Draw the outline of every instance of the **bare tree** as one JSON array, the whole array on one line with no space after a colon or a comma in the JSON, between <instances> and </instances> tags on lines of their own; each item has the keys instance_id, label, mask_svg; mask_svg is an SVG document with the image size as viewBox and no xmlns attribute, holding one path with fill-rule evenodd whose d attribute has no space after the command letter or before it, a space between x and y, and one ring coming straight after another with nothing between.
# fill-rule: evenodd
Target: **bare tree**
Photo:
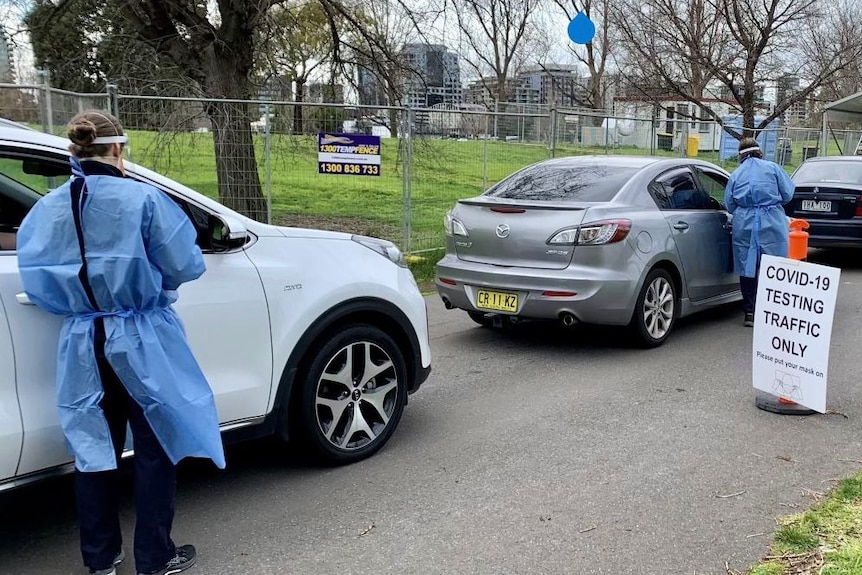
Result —
<instances>
[{"instance_id":1,"label":"bare tree","mask_svg":"<svg viewBox=\"0 0 862 575\"><path fill-rule=\"evenodd\" d=\"M817 32L803 47L806 59L814 68L836 67L836 73L823 81L818 100L827 103L862 91L862 52L858 49L862 35L862 5L856 0L838 0L825 7L822 17L813 24ZM832 61L835 52L840 56L837 67Z\"/></svg>"},{"instance_id":2,"label":"bare tree","mask_svg":"<svg viewBox=\"0 0 862 575\"><path fill-rule=\"evenodd\" d=\"M849 52L859 52L860 45L842 46L833 42L820 42L823 56L817 66L805 58L806 46L818 41L818 24L827 0L764 0L760 2L745 0L648 0L644 3L628 0L618 5L615 18L623 35L625 48L633 58L662 81L660 87L698 105L716 121L722 122L720 112L704 100L704 90L712 79L724 86L725 97L743 118L742 132L727 128L736 137L750 136L780 116L795 103L803 101L845 66ZM785 97L770 110L763 108L758 90L767 84L774 83L790 74L804 81L798 89L785 91ZM754 123L759 111L763 120Z\"/></svg>"},{"instance_id":3,"label":"bare tree","mask_svg":"<svg viewBox=\"0 0 862 575\"><path fill-rule=\"evenodd\" d=\"M317 2L307 2L302 4L275 6L270 9L260 32L261 36L260 59L270 77L282 78L295 86L293 100L300 105L293 106L293 131L298 134L303 133L303 103L307 84L315 72L325 68L330 64L333 53L332 36L329 28L331 24L321 4Z\"/></svg>"},{"instance_id":4,"label":"bare tree","mask_svg":"<svg viewBox=\"0 0 862 575\"><path fill-rule=\"evenodd\" d=\"M614 44L613 33L613 25L609 0L553 0L568 20L572 20L581 11L596 24L596 35L594 39L584 46L570 45L569 49L577 61L587 69L588 79L585 93L574 92L568 96L581 106L594 109L605 109L605 99L607 88L604 81Z\"/></svg>"},{"instance_id":5,"label":"bare tree","mask_svg":"<svg viewBox=\"0 0 862 575\"><path fill-rule=\"evenodd\" d=\"M199 0L109 0L119 7L141 39L153 46L159 55L169 60L199 87L202 97L209 98L204 106L213 129L219 197L227 206L252 217L262 219L266 212L255 156L250 123L252 119L251 106L223 101L227 99L248 100L257 95L252 79L255 57L255 33L267 12L278 0L219 0L214 4Z\"/></svg>"},{"instance_id":6,"label":"bare tree","mask_svg":"<svg viewBox=\"0 0 862 575\"><path fill-rule=\"evenodd\" d=\"M672 95L704 107L715 119L720 120L717 113L703 103L707 85L716 77L714 68L724 66L733 59L738 52L731 50L732 38L722 14L716 3L724 0L648 0L645 4L630 0L615 4L612 17L619 32L624 74L628 79L628 84L646 98L658 101Z\"/></svg>"},{"instance_id":7,"label":"bare tree","mask_svg":"<svg viewBox=\"0 0 862 575\"><path fill-rule=\"evenodd\" d=\"M333 35L333 66L358 89L363 89L359 84L359 71L372 77L375 84L382 85L386 103L391 106L401 106L406 80L416 73L404 59L404 48L410 41L428 41L424 30L435 22L439 11L427 5L414 6L403 0L383 0L361 4L348 3L344 0L320 0L331 22L330 30ZM399 133L398 110L389 110L388 128L394 136Z\"/></svg>"},{"instance_id":8,"label":"bare tree","mask_svg":"<svg viewBox=\"0 0 862 575\"><path fill-rule=\"evenodd\" d=\"M529 58L530 42L535 32L532 22L540 5L540 0L448 0L449 6L454 13L461 39L465 46L464 59L478 76L483 86L496 102L505 102L509 96L509 80L521 63Z\"/></svg>"}]
</instances>

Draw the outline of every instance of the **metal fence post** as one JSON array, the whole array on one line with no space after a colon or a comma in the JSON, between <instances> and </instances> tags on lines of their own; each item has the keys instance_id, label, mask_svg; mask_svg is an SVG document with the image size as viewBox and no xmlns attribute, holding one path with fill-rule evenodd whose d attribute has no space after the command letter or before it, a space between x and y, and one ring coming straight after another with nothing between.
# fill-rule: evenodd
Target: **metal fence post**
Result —
<instances>
[{"instance_id":1,"label":"metal fence post","mask_svg":"<svg viewBox=\"0 0 862 575\"><path fill-rule=\"evenodd\" d=\"M483 169L482 173L483 183L483 191L487 190L487 175L488 153L488 142L490 138L490 124L489 120L490 116L486 115L485 130L483 141Z\"/></svg>"},{"instance_id":2,"label":"metal fence post","mask_svg":"<svg viewBox=\"0 0 862 575\"><path fill-rule=\"evenodd\" d=\"M412 109L406 108L401 110L402 118L401 154L402 158L402 250L406 253L410 253L412 248L412 151L412 145L414 125L414 115Z\"/></svg>"},{"instance_id":3,"label":"metal fence post","mask_svg":"<svg viewBox=\"0 0 862 575\"><path fill-rule=\"evenodd\" d=\"M558 117L556 108L552 108L549 112L549 127L550 131L549 138L550 136L549 145L549 158L555 158L557 132Z\"/></svg>"},{"instance_id":4,"label":"metal fence post","mask_svg":"<svg viewBox=\"0 0 862 575\"><path fill-rule=\"evenodd\" d=\"M264 152L265 174L265 183L267 202L267 224L272 224L272 177L271 154L271 135L270 112L270 106L267 102L264 107L264 134L265 142Z\"/></svg>"},{"instance_id":5,"label":"metal fence post","mask_svg":"<svg viewBox=\"0 0 862 575\"><path fill-rule=\"evenodd\" d=\"M109 110L116 118L120 119L119 109L118 94L118 85L113 83L108 83L106 86L108 101L108 106Z\"/></svg>"},{"instance_id":6,"label":"metal fence post","mask_svg":"<svg viewBox=\"0 0 862 575\"><path fill-rule=\"evenodd\" d=\"M605 154L609 154L609 139L610 131L611 117L607 115L607 111L605 109L603 124L604 122L605 146Z\"/></svg>"},{"instance_id":7,"label":"metal fence post","mask_svg":"<svg viewBox=\"0 0 862 575\"><path fill-rule=\"evenodd\" d=\"M41 81L43 93L43 105L40 105L41 122L44 133L53 133L53 111L51 98L50 73L48 70L40 69L35 72Z\"/></svg>"},{"instance_id":8,"label":"metal fence post","mask_svg":"<svg viewBox=\"0 0 862 575\"><path fill-rule=\"evenodd\" d=\"M681 138L680 142L679 157L686 157L687 155L688 136L689 130L689 122L685 118L682 122Z\"/></svg>"}]
</instances>

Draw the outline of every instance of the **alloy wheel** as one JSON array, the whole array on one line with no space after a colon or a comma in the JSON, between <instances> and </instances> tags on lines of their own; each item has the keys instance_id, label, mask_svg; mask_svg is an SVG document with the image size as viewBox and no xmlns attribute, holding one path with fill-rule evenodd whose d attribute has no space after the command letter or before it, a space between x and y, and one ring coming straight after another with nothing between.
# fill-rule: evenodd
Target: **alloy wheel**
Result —
<instances>
[{"instance_id":1,"label":"alloy wheel","mask_svg":"<svg viewBox=\"0 0 862 575\"><path fill-rule=\"evenodd\" d=\"M672 326L674 315L674 297L673 288L669 281L663 276L658 276L650 283L644 298L643 308L644 320L644 326L647 332L653 339L658 340L662 339Z\"/></svg>"},{"instance_id":2,"label":"alloy wheel","mask_svg":"<svg viewBox=\"0 0 862 575\"><path fill-rule=\"evenodd\" d=\"M325 439L336 448L347 451L360 449L372 442L386 430L397 407L399 387L398 372L392 358L381 346L369 341L354 341L338 350L327 363L317 382L315 398L315 409L319 428Z\"/></svg>"}]
</instances>

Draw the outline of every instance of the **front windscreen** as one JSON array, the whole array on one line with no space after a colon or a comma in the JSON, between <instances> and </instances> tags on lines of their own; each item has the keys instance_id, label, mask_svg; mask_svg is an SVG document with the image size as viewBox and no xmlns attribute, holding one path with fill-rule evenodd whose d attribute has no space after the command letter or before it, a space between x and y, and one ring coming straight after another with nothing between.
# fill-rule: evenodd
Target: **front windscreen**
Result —
<instances>
[{"instance_id":1,"label":"front windscreen","mask_svg":"<svg viewBox=\"0 0 862 575\"><path fill-rule=\"evenodd\" d=\"M640 169L628 166L612 166L597 164L564 165L560 164L539 164L525 169L502 181L487 191L484 195L498 198L518 200L560 202L603 202L612 200L623 186Z\"/></svg>"},{"instance_id":2,"label":"front windscreen","mask_svg":"<svg viewBox=\"0 0 862 575\"><path fill-rule=\"evenodd\" d=\"M793 177L795 181L802 183L843 184L862 185L862 161L820 161L806 163L800 167Z\"/></svg>"}]
</instances>

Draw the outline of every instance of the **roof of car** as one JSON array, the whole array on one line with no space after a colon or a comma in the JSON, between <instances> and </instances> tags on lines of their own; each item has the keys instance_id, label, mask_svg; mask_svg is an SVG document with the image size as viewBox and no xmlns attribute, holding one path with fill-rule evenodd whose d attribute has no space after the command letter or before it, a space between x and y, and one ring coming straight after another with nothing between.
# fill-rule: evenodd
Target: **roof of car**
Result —
<instances>
[{"instance_id":1,"label":"roof of car","mask_svg":"<svg viewBox=\"0 0 862 575\"><path fill-rule=\"evenodd\" d=\"M605 166L641 168L662 160L663 158L648 156L606 155L579 155L575 156L567 156L550 159L543 162L544 164L549 165L571 166L581 164L589 165L600 163Z\"/></svg>"},{"instance_id":2,"label":"roof of car","mask_svg":"<svg viewBox=\"0 0 862 575\"><path fill-rule=\"evenodd\" d=\"M36 144L48 146L62 149L66 149L69 143L68 140L55 135L41 132L31 129L26 126L13 123L9 124L5 123L0 123L0 139L25 143Z\"/></svg>"},{"instance_id":3,"label":"roof of car","mask_svg":"<svg viewBox=\"0 0 862 575\"><path fill-rule=\"evenodd\" d=\"M0 127L4 127L34 131L34 129L24 124L0 117Z\"/></svg>"},{"instance_id":4,"label":"roof of car","mask_svg":"<svg viewBox=\"0 0 862 575\"><path fill-rule=\"evenodd\" d=\"M862 155L841 155L837 156L820 156L808 158L805 162L839 161L853 161L862 162Z\"/></svg>"}]
</instances>

